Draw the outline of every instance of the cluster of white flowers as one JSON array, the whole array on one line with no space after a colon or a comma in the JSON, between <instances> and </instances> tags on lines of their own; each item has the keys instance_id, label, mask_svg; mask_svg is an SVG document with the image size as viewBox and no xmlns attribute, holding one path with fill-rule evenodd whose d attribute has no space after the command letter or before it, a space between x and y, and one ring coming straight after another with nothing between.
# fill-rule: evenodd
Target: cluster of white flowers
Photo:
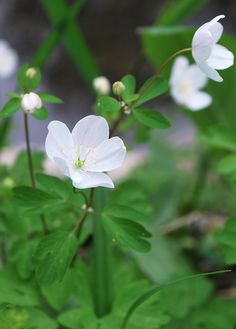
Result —
<instances>
[{"instance_id":1,"label":"cluster of white flowers","mask_svg":"<svg viewBox=\"0 0 236 329\"><path fill-rule=\"evenodd\" d=\"M49 132L46 139L46 151L48 156L58 167L63 174L71 178L74 187L82 189L101 186L111 188L115 187L112 180L105 172L119 168L123 163L126 153L126 149L122 140L118 137L113 137L109 139L109 127L107 121L99 116L91 115L84 118L77 123L71 133L68 128L64 123L57 121L52 121L48 127ZM232 53L224 47L217 44L223 32L223 27L218 21L225 16L221 14L199 28L194 35L192 42L192 55L196 63L191 65L186 57L182 56L177 57L173 66L170 80L171 94L176 102L194 111L200 110L210 105L212 101L211 96L205 92L201 91L207 84L208 78L220 82L223 80L216 70L220 70L225 69L233 65L234 57ZM35 94L31 93L24 96L22 102L22 106L25 111L32 111L42 105L41 101ZM106 95L110 92L111 88L109 80L104 77L97 77L93 83L93 87L98 95ZM125 88L120 81L113 84L113 94L120 95Z\"/></svg>"},{"instance_id":2,"label":"cluster of white flowers","mask_svg":"<svg viewBox=\"0 0 236 329\"><path fill-rule=\"evenodd\" d=\"M15 71L17 69L18 63L18 56L15 50L12 48L11 47L8 42L2 39L0 39L0 78L7 78L11 76Z\"/></svg>"},{"instance_id":3,"label":"cluster of white flowers","mask_svg":"<svg viewBox=\"0 0 236 329\"><path fill-rule=\"evenodd\" d=\"M203 109L211 104L212 100L211 96L205 92L199 90L205 87L209 78L218 82L223 82L222 78L216 70L223 70L233 65L234 59L234 55L227 49L223 46L217 43L222 35L223 31L223 25L218 21L226 16L220 15L201 26L195 33L192 42L192 55L196 63L197 64L189 65L187 58L182 56L176 59L172 69L170 81L171 94L176 103L182 105L191 110L195 111Z\"/></svg>"}]
</instances>

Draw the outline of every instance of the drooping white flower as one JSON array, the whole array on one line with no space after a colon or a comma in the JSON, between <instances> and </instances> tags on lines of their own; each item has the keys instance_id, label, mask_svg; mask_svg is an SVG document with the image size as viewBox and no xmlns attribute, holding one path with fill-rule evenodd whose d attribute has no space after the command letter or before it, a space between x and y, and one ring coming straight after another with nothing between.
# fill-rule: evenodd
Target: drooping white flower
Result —
<instances>
[{"instance_id":1,"label":"drooping white flower","mask_svg":"<svg viewBox=\"0 0 236 329\"><path fill-rule=\"evenodd\" d=\"M107 122L103 117L92 115L88 115L77 123L71 133L65 124L59 121L51 121L48 127L49 132L47 136L45 146L47 155L58 167L63 174L71 178L74 187L82 189L101 186L104 187L113 188L114 185L111 179L105 172L119 168L123 163L126 153L126 149L122 140L118 137L113 137L109 139L109 127Z\"/></svg>"},{"instance_id":2,"label":"drooping white flower","mask_svg":"<svg viewBox=\"0 0 236 329\"><path fill-rule=\"evenodd\" d=\"M38 109L42 107L42 101L40 97L35 93L34 92L30 92L23 95L22 99L21 104L22 109L27 113L33 113Z\"/></svg>"},{"instance_id":3,"label":"drooping white flower","mask_svg":"<svg viewBox=\"0 0 236 329\"><path fill-rule=\"evenodd\" d=\"M18 56L16 52L13 48L11 48L8 42L4 40L0 39L0 78L7 78L11 76L15 71L17 69L18 63Z\"/></svg>"},{"instance_id":4,"label":"drooping white flower","mask_svg":"<svg viewBox=\"0 0 236 329\"><path fill-rule=\"evenodd\" d=\"M102 76L95 78L93 81L93 87L95 91L96 92L100 95L108 95L111 89L110 81L105 77L103 76Z\"/></svg>"},{"instance_id":5,"label":"drooping white flower","mask_svg":"<svg viewBox=\"0 0 236 329\"><path fill-rule=\"evenodd\" d=\"M222 78L216 70L222 70L227 68L233 65L234 59L233 53L223 46L217 43L221 37L223 32L223 26L218 21L226 16L220 15L210 21L201 26L195 33L192 42L192 55L200 69L211 79L218 82L222 82L224 80Z\"/></svg>"},{"instance_id":6,"label":"drooping white flower","mask_svg":"<svg viewBox=\"0 0 236 329\"><path fill-rule=\"evenodd\" d=\"M206 86L208 79L206 75L200 70L196 64L190 65L188 60L185 56L180 56L176 58L173 66L170 79L170 89L171 95L177 104L179 104L193 111L197 111L202 109L210 105L212 101L211 96L207 93L199 90Z\"/></svg>"}]
</instances>

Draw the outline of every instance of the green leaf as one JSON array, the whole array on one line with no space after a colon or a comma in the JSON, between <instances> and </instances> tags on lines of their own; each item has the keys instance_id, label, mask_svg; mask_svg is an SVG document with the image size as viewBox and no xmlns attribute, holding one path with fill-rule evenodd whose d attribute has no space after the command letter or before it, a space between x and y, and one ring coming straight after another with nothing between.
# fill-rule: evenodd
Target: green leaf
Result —
<instances>
[{"instance_id":1,"label":"green leaf","mask_svg":"<svg viewBox=\"0 0 236 329\"><path fill-rule=\"evenodd\" d=\"M40 71L37 67L33 67L33 68L35 71L34 77L27 75L27 70L32 67L28 64L26 64L21 66L18 72L18 84L21 90L25 93L27 93L33 91L40 85L41 79L41 75Z\"/></svg>"},{"instance_id":2,"label":"green leaf","mask_svg":"<svg viewBox=\"0 0 236 329\"><path fill-rule=\"evenodd\" d=\"M142 212L137 210L133 207L122 205L111 205L104 210L104 213L107 217L112 216L115 214L116 217L128 219L136 221L141 221L145 220L144 216L144 212Z\"/></svg>"},{"instance_id":3,"label":"green leaf","mask_svg":"<svg viewBox=\"0 0 236 329\"><path fill-rule=\"evenodd\" d=\"M227 264L236 264L236 238L235 240L236 232L236 218L234 218L227 220L227 221L222 229L216 232L214 236L216 240L222 244L224 248L224 250L225 260Z\"/></svg>"},{"instance_id":4,"label":"green leaf","mask_svg":"<svg viewBox=\"0 0 236 329\"><path fill-rule=\"evenodd\" d=\"M11 116L11 115L15 113L20 109L21 105L21 98L12 98L4 105L0 113L0 119L6 118Z\"/></svg>"},{"instance_id":5,"label":"green leaf","mask_svg":"<svg viewBox=\"0 0 236 329\"><path fill-rule=\"evenodd\" d=\"M219 162L218 167L218 171L223 174L227 174L236 173L236 155L234 154L232 154L225 157Z\"/></svg>"},{"instance_id":6,"label":"green leaf","mask_svg":"<svg viewBox=\"0 0 236 329\"><path fill-rule=\"evenodd\" d=\"M130 74L128 74L122 78L122 82L125 86L125 90L122 94L122 97L126 103L129 103L130 101L129 97L135 93L136 81L134 76Z\"/></svg>"},{"instance_id":7,"label":"green leaf","mask_svg":"<svg viewBox=\"0 0 236 329\"><path fill-rule=\"evenodd\" d=\"M129 322L131 317L141 305L165 288L176 284L182 281L195 279L200 277L214 275L218 275L222 273L231 272L227 270L223 270L223 271L212 272L197 274L188 276L169 283L158 286L150 290L143 294L138 298L136 300L130 307L126 313L126 314L120 327L120 329L124 329L127 328L128 322Z\"/></svg>"},{"instance_id":8,"label":"green leaf","mask_svg":"<svg viewBox=\"0 0 236 329\"><path fill-rule=\"evenodd\" d=\"M120 106L119 102L115 99L109 96L103 96L99 98L97 103L97 107L99 111L99 113L103 114L110 113L119 112L121 106Z\"/></svg>"},{"instance_id":9,"label":"green leaf","mask_svg":"<svg viewBox=\"0 0 236 329\"><path fill-rule=\"evenodd\" d=\"M213 126L209 128L207 132L201 135L200 134L200 138L201 142L205 143L210 146L228 150L231 151L236 151L236 138L234 134L232 132L225 128L220 126Z\"/></svg>"},{"instance_id":10,"label":"green leaf","mask_svg":"<svg viewBox=\"0 0 236 329\"><path fill-rule=\"evenodd\" d=\"M45 192L36 188L28 187L17 187L13 189L14 196L17 203L17 204L23 208L30 210L34 210L37 212L42 212L45 210L51 210L51 211L56 208L62 201L62 199L59 199L58 196L53 195Z\"/></svg>"},{"instance_id":11,"label":"green leaf","mask_svg":"<svg viewBox=\"0 0 236 329\"><path fill-rule=\"evenodd\" d=\"M64 181L57 177L39 173L37 174L36 175L36 179L40 186L48 192L52 194L55 194L63 198L63 199L67 199L71 194L72 193L72 189L70 185L69 185Z\"/></svg>"},{"instance_id":12,"label":"green leaf","mask_svg":"<svg viewBox=\"0 0 236 329\"><path fill-rule=\"evenodd\" d=\"M44 120L48 118L48 112L46 108L44 107L42 107L38 109L33 113L32 112L32 116L36 119L40 120Z\"/></svg>"},{"instance_id":13,"label":"green leaf","mask_svg":"<svg viewBox=\"0 0 236 329\"><path fill-rule=\"evenodd\" d=\"M152 128L165 129L170 127L170 123L169 122L161 113L151 109L134 109L133 112L136 119L141 123L148 127Z\"/></svg>"},{"instance_id":14,"label":"green leaf","mask_svg":"<svg viewBox=\"0 0 236 329\"><path fill-rule=\"evenodd\" d=\"M58 97L45 92L42 92L38 93L38 94L43 102L48 103L59 103L57 104L63 103L63 100Z\"/></svg>"},{"instance_id":15,"label":"green leaf","mask_svg":"<svg viewBox=\"0 0 236 329\"><path fill-rule=\"evenodd\" d=\"M10 257L8 258L12 261L11 262L15 264L17 271L19 275L22 279L29 279L31 276L33 272L34 267L33 266L33 258L32 256L34 252L36 246L37 240L18 239L13 245L10 252Z\"/></svg>"},{"instance_id":16,"label":"green leaf","mask_svg":"<svg viewBox=\"0 0 236 329\"><path fill-rule=\"evenodd\" d=\"M23 97L19 94L14 92L9 92L5 94L10 98L19 98Z\"/></svg>"},{"instance_id":17,"label":"green leaf","mask_svg":"<svg viewBox=\"0 0 236 329\"><path fill-rule=\"evenodd\" d=\"M134 249L140 252L147 252L150 250L151 246L149 242L144 239L150 238L151 234L141 225L137 223L130 220L117 217L109 217L105 215L102 217L104 227L109 235L112 237L112 241L116 243L121 247Z\"/></svg>"},{"instance_id":18,"label":"green leaf","mask_svg":"<svg viewBox=\"0 0 236 329\"><path fill-rule=\"evenodd\" d=\"M29 307L36 306L40 305L39 295L35 285L31 281L27 280L27 281L20 280L16 273L15 269L13 269L6 267L0 271L0 304L4 303L8 303L15 306L22 306Z\"/></svg>"},{"instance_id":19,"label":"green leaf","mask_svg":"<svg viewBox=\"0 0 236 329\"><path fill-rule=\"evenodd\" d=\"M40 241L38 245L34 256L35 260L36 273L36 277L39 282L46 285L62 281L70 265L76 251L78 244L78 242L74 234L63 231L58 231L43 237Z\"/></svg>"},{"instance_id":20,"label":"green leaf","mask_svg":"<svg viewBox=\"0 0 236 329\"><path fill-rule=\"evenodd\" d=\"M29 313L29 318L26 324L25 329L57 329L58 327L58 325L56 321L48 316L46 313L38 309L31 309L27 312Z\"/></svg>"},{"instance_id":21,"label":"green leaf","mask_svg":"<svg viewBox=\"0 0 236 329\"><path fill-rule=\"evenodd\" d=\"M66 23L66 27L61 34L60 31L60 38L69 55L83 77L88 83L92 84L93 79L100 75L101 75L100 70L96 63L95 59L92 54L88 46L85 38L78 25L76 21L73 20L74 15L70 13L70 9L67 5L67 2L64 0L55 0L53 1L43 0L42 3L45 10L48 16L55 28L60 28L61 24L64 25L64 21ZM81 6L79 0L79 9ZM79 10L75 10L76 13ZM71 16L71 19L67 19Z\"/></svg>"},{"instance_id":22,"label":"green leaf","mask_svg":"<svg viewBox=\"0 0 236 329\"><path fill-rule=\"evenodd\" d=\"M159 25L176 25L181 23L186 19L191 16L196 12L200 10L208 1L209 0L197 0L199 1L191 0L180 0L178 1L172 2L168 2L161 14L159 18L158 16L157 23Z\"/></svg>"},{"instance_id":23,"label":"green leaf","mask_svg":"<svg viewBox=\"0 0 236 329\"><path fill-rule=\"evenodd\" d=\"M135 105L137 107L144 103L161 95L168 91L169 87L167 81L160 77L156 77L154 76L147 80L144 84L140 89L139 92L138 92L140 96L139 99Z\"/></svg>"},{"instance_id":24,"label":"green leaf","mask_svg":"<svg viewBox=\"0 0 236 329\"><path fill-rule=\"evenodd\" d=\"M91 309L87 309L79 308L78 309L74 309L68 310L64 312L59 316L58 321L58 322L66 328L73 329L83 328L96 329L100 327L98 320L95 315L94 312L93 313ZM102 325L101 329L105 328Z\"/></svg>"},{"instance_id":25,"label":"green leaf","mask_svg":"<svg viewBox=\"0 0 236 329\"><path fill-rule=\"evenodd\" d=\"M69 299L73 291L74 285L74 281L78 279L75 275L73 271L69 269L66 273L62 281L51 284L52 285L42 287L43 294L45 298L51 307L56 310L59 311L65 306Z\"/></svg>"}]
</instances>

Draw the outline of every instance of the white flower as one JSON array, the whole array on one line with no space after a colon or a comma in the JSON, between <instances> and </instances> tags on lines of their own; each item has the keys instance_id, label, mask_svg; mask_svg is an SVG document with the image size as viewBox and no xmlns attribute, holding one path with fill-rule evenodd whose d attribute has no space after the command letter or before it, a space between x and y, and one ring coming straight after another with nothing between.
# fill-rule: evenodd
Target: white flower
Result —
<instances>
[{"instance_id":1,"label":"white flower","mask_svg":"<svg viewBox=\"0 0 236 329\"><path fill-rule=\"evenodd\" d=\"M193 111L197 111L202 109L210 105L212 101L211 96L205 92L200 91L200 89L206 86L208 79L206 75L199 69L197 65L189 65L188 59L183 56L178 56L175 61L172 69L170 81L170 89L171 95L177 104L180 104Z\"/></svg>"},{"instance_id":2,"label":"white flower","mask_svg":"<svg viewBox=\"0 0 236 329\"><path fill-rule=\"evenodd\" d=\"M15 71L18 65L18 56L15 50L11 48L7 41L0 39L0 78L7 78L11 76Z\"/></svg>"},{"instance_id":3,"label":"white flower","mask_svg":"<svg viewBox=\"0 0 236 329\"><path fill-rule=\"evenodd\" d=\"M71 178L74 187L82 189L101 186L104 187L113 188L114 185L111 179L105 172L116 169L122 165L126 154L126 149L122 140L118 137L113 137L109 139L109 127L107 121L99 116L91 115L85 117L76 124L71 133L68 128L64 123L57 121L52 121L48 127L49 132L47 136L45 146L48 157L56 164L63 174Z\"/></svg>"},{"instance_id":4,"label":"white flower","mask_svg":"<svg viewBox=\"0 0 236 329\"><path fill-rule=\"evenodd\" d=\"M108 95L110 91L111 88L109 80L105 77L103 76L102 76L95 78L93 81L93 86L95 91L100 95Z\"/></svg>"},{"instance_id":5,"label":"white flower","mask_svg":"<svg viewBox=\"0 0 236 329\"><path fill-rule=\"evenodd\" d=\"M33 113L38 109L42 107L42 101L40 97L35 93L34 92L30 92L23 95L21 105L22 109L27 113Z\"/></svg>"},{"instance_id":6,"label":"white flower","mask_svg":"<svg viewBox=\"0 0 236 329\"><path fill-rule=\"evenodd\" d=\"M217 44L223 32L223 26L218 21L226 16L220 15L210 21L201 26L195 33L192 42L192 55L200 69L211 79L218 82L222 82L224 80L222 78L216 70L222 70L227 68L233 65L234 59L234 55L228 49L221 45Z\"/></svg>"}]
</instances>

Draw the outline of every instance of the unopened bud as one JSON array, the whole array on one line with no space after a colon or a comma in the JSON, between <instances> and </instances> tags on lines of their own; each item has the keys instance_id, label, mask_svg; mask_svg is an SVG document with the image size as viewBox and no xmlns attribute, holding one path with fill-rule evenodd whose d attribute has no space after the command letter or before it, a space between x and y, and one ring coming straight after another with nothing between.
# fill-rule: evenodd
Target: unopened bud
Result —
<instances>
[{"instance_id":1,"label":"unopened bud","mask_svg":"<svg viewBox=\"0 0 236 329\"><path fill-rule=\"evenodd\" d=\"M42 103L41 98L35 93L31 92L23 95L21 105L22 109L27 113L33 113L38 109L42 107Z\"/></svg>"},{"instance_id":2,"label":"unopened bud","mask_svg":"<svg viewBox=\"0 0 236 329\"><path fill-rule=\"evenodd\" d=\"M36 69L32 67L30 67L26 72L26 76L31 79L33 79L37 73Z\"/></svg>"},{"instance_id":3,"label":"unopened bud","mask_svg":"<svg viewBox=\"0 0 236 329\"><path fill-rule=\"evenodd\" d=\"M113 83L112 89L114 94L120 96L125 90L125 85L120 81L116 81L118 82Z\"/></svg>"},{"instance_id":4,"label":"unopened bud","mask_svg":"<svg viewBox=\"0 0 236 329\"><path fill-rule=\"evenodd\" d=\"M100 77L98 77L93 80L93 87L95 91L96 92L100 95L108 95L111 89L109 80L106 77L102 76Z\"/></svg>"}]
</instances>

